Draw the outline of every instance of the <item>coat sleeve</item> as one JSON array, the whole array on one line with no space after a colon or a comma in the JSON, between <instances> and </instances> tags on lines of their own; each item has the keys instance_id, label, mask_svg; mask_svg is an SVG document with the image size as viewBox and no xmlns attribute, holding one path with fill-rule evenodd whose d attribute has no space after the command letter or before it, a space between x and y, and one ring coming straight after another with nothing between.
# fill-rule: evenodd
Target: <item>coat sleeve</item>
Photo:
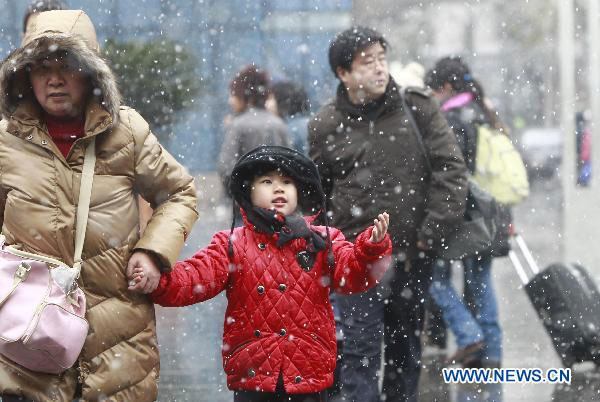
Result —
<instances>
[{"instance_id":1,"label":"coat sleeve","mask_svg":"<svg viewBox=\"0 0 600 402\"><path fill-rule=\"evenodd\" d=\"M420 126L424 144L426 148L432 169L429 188L426 197L426 213L417 234L418 238L434 247L440 247L443 239L462 219L465 209L467 190L467 168L463 158L461 150L454 134L436 103L433 99L419 95L412 95L410 101L415 107L415 117Z\"/></svg>"},{"instance_id":2,"label":"coat sleeve","mask_svg":"<svg viewBox=\"0 0 600 402\"><path fill-rule=\"evenodd\" d=\"M242 134L241 129L235 122L232 122L226 129L223 143L219 155L217 163L217 170L225 188L228 192L228 184L230 175L237 160L241 155L239 155L241 147L240 143Z\"/></svg>"},{"instance_id":3,"label":"coat sleeve","mask_svg":"<svg viewBox=\"0 0 600 402\"><path fill-rule=\"evenodd\" d=\"M141 196L150 203L154 211L150 220L141 238L136 245L134 249L151 251L158 259L162 270L168 270L174 263L186 238L198 216L196 208L196 192L192 177L186 171L159 143L156 138L150 131L148 124L137 112L129 109L127 115L134 139L134 187Z\"/></svg>"},{"instance_id":4,"label":"coat sleeve","mask_svg":"<svg viewBox=\"0 0 600 402\"><path fill-rule=\"evenodd\" d=\"M369 240L373 227L370 227L358 236L354 244L346 240L342 232L336 229L332 229L332 248L335 260L335 266L332 278L332 286L335 292L346 294L352 294L362 292L376 285L390 265L391 259L392 245L391 240L387 234L383 240L378 243L374 243Z\"/></svg>"},{"instance_id":5,"label":"coat sleeve","mask_svg":"<svg viewBox=\"0 0 600 402\"><path fill-rule=\"evenodd\" d=\"M170 272L162 274L158 287L150 296L153 301L159 305L168 307L185 306L207 300L215 296L225 289L229 279L228 232L220 232L215 234L209 246L199 251L189 259L177 262Z\"/></svg>"}]
</instances>

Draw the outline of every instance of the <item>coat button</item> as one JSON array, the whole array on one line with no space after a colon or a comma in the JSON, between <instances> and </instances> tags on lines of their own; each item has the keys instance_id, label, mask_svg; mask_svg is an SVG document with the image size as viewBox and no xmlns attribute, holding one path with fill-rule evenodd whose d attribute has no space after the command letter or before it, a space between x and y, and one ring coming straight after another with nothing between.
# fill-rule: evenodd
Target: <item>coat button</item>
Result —
<instances>
[{"instance_id":1,"label":"coat button","mask_svg":"<svg viewBox=\"0 0 600 402\"><path fill-rule=\"evenodd\" d=\"M255 371L253 369L249 369L248 372L248 376L251 378L255 377L256 375Z\"/></svg>"},{"instance_id":2,"label":"coat button","mask_svg":"<svg viewBox=\"0 0 600 402\"><path fill-rule=\"evenodd\" d=\"M284 292L286 289L288 287L284 284L280 284L279 286L279 290L282 292Z\"/></svg>"},{"instance_id":3,"label":"coat button","mask_svg":"<svg viewBox=\"0 0 600 402\"><path fill-rule=\"evenodd\" d=\"M32 140L33 139L33 135L29 134L31 135L29 135L25 138L27 138L27 140Z\"/></svg>"},{"instance_id":4,"label":"coat button","mask_svg":"<svg viewBox=\"0 0 600 402\"><path fill-rule=\"evenodd\" d=\"M296 376L294 380L295 382L296 383L300 383L302 381L302 377L300 376Z\"/></svg>"},{"instance_id":5,"label":"coat button","mask_svg":"<svg viewBox=\"0 0 600 402\"><path fill-rule=\"evenodd\" d=\"M259 285L257 288L257 292L260 294L263 294L265 291L265 289L263 285Z\"/></svg>"},{"instance_id":6,"label":"coat button","mask_svg":"<svg viewBox=\"0 0 600 402\"><path fill-rule=\"evenodd\" d=\"M282 328L280 331L280 336L285 336L286 334L286 330Z\"/></svg>"},{"instance_id":7,"label":"coat button","mask_svg":"<svg viewBox=\"0 0 600 402\"><path fill-rule=\"evenodd\" d=\"M45 146L45 144L46 146L48 142L45 140L41 140L41 144Z\"/></svg>"},{"instance_id":8,"label":"coat button","mask_svg":"<svg viewBox=\"0 0 600 402\"><path fill-rule=\"evenodd\" d=\"M266 244L262 243L258 243L258 248L261 250L265 250L266 248Z\"/></svg>"},{"instance_id":9,"label":"coat button","mask_svg":"<svg viewBox=\"0 0 600 402\"><path fill-rule=\"evenodd\" d=\"M261 333L260 330L255 330L254 333L255 337L260 337Z\"/></svg>"}]
</instances>

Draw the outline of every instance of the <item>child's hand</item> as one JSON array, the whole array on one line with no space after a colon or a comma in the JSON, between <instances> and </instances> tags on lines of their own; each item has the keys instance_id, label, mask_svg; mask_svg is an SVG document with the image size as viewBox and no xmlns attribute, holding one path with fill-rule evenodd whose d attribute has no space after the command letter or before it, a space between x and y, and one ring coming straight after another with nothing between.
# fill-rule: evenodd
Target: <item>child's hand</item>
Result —
<instances>
[{"instance_id":1,"label":"child's hand","mask_svg":"<svg viewBox=\"0 0 600 402\"><path fill-rule=\"evenodd\" d=\"M378 215L378 219L374 219L374 228L371 234L370 241L374 243L378 243L383 240L387 232L389 224L389 215L385 212Z\"/></svg>"},{"instance_id":2,"label":"child's hand","mask_svg":"<svg viewBox=\"0 0 600 402\"><path fill-rule=\"evenodd\" d=\"M133 253L128 263L127 270L127 275L129 282L128 290L143 293L147 294L153 292L158 286L160 280L161 274L152 257L144 252L137 251Z\"/></svg>"}]
</instances>

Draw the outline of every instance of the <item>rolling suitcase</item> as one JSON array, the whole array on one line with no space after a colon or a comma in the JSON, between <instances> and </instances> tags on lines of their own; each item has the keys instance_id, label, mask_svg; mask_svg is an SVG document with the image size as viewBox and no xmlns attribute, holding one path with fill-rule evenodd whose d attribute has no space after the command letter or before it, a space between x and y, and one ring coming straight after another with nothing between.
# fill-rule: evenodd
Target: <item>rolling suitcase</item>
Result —
<instances>
[{"instance_id":1,"label":"rolling suitcase","mask_svg":"<svg viewBox=\"0 0 600 402\"><path fill-rule=\"evenodd\" d=\"M523 284L527 294L551 339L553 344L565 367L571 367L575 362L593 361L596 365L600 365L600 293L595 283L584 267L578 264L567 264L555 263L540 271L523 238L517 234L514 239L526 262L534 275L530 280L514 249L509 252L509 257Z\"/></svg>"}]
</instances>

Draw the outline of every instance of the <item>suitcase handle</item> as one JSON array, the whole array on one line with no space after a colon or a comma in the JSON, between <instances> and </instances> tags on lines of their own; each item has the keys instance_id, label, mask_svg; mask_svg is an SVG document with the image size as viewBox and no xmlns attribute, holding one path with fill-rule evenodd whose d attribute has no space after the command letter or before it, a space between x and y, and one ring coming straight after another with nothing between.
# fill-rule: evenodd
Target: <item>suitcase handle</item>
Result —
<instances>
[{"instance_id":1,"label":"suitcase handle","mask_svg":"<svg viewBox=\"0 0 600 402\"><path fill-rule=\"evenodd\" d=\"M523 238L520 234L516 233L513 236L513 237L526 262L527 262L528 267L533 274L533 275L537 275L540 271L539 267ZM525 286L529 281L528 276L515 251L514 250L510 250L508 255L519 277Z\"/></svg>"}]
</instances>

